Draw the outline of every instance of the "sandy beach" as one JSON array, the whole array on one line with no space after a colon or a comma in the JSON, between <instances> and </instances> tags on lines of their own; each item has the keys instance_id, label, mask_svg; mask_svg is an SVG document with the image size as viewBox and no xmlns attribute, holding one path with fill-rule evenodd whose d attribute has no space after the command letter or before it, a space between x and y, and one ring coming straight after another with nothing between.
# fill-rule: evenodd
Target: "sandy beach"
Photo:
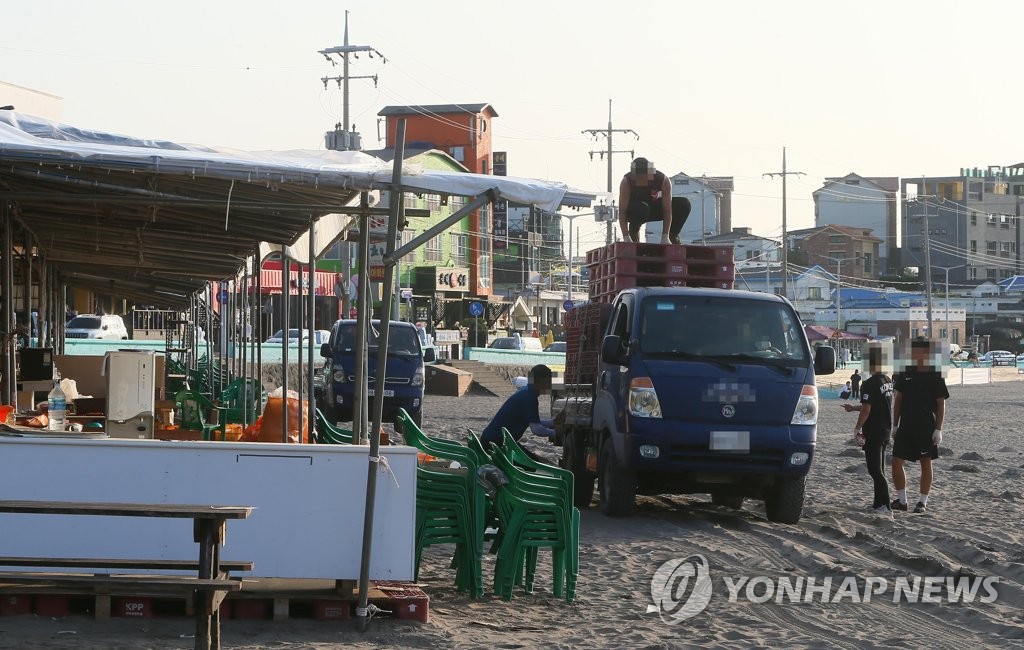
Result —
<instances>
[{"instance_id":1,"label":"sandy beach","mask_svg":"<svg viewBox=\"0 0 1024 650\"><path fill-rule=\"evenodd\" d=\"M474 602L455 591L446 548L428 548L420 578L431 598L430 624L379 620L363 635L351 624L296 620L284 622L226 620L223 625L224 648L323 649L337 647L553 648L796 647L1024 647L1024 433L1024 383L1015 368L999 368L991 385L950 388L942 450L926 515L899 513L891 521L870 513L871 487L861 452L851 443L855 414L845 413L837 399L822 400L816 457L808 482L803 519L795 526L767 523L761 503L748 503L738 512L711 505L706 497L641 497L633 517L609 520L593 508L583 511L577 602L568 605L550 595L549 557L542 553L536 593L506 603L490 595ZM0 648L191 648L193 621L187 618L95 621L83 616L54 620L25 616L0 618ZM706 558L713 588L710 602L701 613L673 625L649 611L652 576L663 562L699 554ZM996 577L994 602L894 602L891 586L897 579ZM831 578L833 590L848 576L863 587L867 578L885 579L891 588L864 603L862 598L811 598L811 602L755 602L769 581ZM460 436L467 427L480 431L501 403L500 398L472 395L461 398L428 397L423 428L432 435ZM750 599L744 590L730 600L730 585L760 576L766 578ZM558 453L546 443L528 436L523 441L554 459ZM910 467L908 497L913 505L917 496L917 468ZM484 563L485 582L492 577L493 559Z\"/></svg>"}]
</instances>

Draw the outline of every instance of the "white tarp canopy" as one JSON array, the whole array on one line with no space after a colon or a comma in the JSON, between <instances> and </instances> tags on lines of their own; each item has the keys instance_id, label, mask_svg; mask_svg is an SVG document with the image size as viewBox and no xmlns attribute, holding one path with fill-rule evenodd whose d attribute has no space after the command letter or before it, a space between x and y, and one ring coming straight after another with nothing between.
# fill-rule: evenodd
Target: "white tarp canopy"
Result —
<instances>
[{"instance_id":1,"label":"white tarp canopy","mask_svg":"<svg viewBox=\"0 0 1024 650\"><path fill-rule=\"evenodd\" d=\"M133 137L85 129L11 111L0 111L0 202L9 207L11 216L32 238L37 249L70 285L99 289L158 304L179 304L208 281L234 277L246 262L266 243L265 251L289 247L293 258L306 260L309 247L299 239L317 219L317 253L337 237L349 217L340 213L357 199L359 191L390 190L393 164L359 152L313 151L252 152ZM560 205L589 206L593 195L571 191L564 184L537 180L421 169L414 165L403 166L402 190L421 193L475 196L496 188L506 200L554 212Z\"/></svg>"}]
</instances>

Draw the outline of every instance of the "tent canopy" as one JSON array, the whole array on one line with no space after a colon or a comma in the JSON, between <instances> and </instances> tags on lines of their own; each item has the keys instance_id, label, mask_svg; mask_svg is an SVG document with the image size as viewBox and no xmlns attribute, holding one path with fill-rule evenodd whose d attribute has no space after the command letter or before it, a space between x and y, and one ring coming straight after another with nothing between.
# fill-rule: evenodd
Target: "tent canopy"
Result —
<instances>
[{"instance_id":1,"label":"tent canopy","mask_svg":"<svg viewBox=\"0 0 1024 650\"><path fill-rule=\"evenodd\" d=\"M307 245L295 245L313 222L329 215L317 236L318 252L336 238L347 217L338 215L364 191L391 189L392 164L358 152L314 151L250 152L137 138L75 127L12 111L0 111L0 202L31 235L36 249L69 285L121 295L147 303L179 307L208 281L235 277L250 257L259 253L261 242L278 249L292 245L297 258L307 258ZM547 181L425 170L403 166L401 185L404 191L473 196L495 188L508 200L554 211L559 205L588 206L593 196Z\"/></svg>"}]
</instances>

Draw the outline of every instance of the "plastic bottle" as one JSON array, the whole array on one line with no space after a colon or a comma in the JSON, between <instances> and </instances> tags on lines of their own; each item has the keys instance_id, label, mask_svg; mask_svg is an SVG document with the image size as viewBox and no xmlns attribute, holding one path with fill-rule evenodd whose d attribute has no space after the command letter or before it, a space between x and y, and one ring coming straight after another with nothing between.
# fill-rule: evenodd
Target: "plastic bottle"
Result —
<instances>
[{"instance_id":1,"label":"plastic bottle","mask_svg":"<svg viewBox=\"0 0 1024 650\"><path fill-rule=\"evenodd\" d=\"M60 386L60 379L54 379L54 388L49 392L47 400L48 408L48 430L61 432L65 431L66 419L66 397Z\"/></svg>"}]
</instances>

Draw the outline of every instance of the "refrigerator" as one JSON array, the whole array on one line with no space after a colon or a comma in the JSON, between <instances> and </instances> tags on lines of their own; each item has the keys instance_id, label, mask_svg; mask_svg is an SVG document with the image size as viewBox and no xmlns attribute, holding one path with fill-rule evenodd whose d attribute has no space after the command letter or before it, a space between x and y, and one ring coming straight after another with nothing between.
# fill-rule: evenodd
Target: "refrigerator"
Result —
<instances>
[{"instance_id":1,"label":"refrigerator","mask_svg":"<svg viewBox=\"0 0 1024 650\"><path fill-rule=\"evenodd\" d=\"M121 350L106 352L103 369L106 376L107 392L106 432L109 437L153 439L154 432L155 380L155 352L151 350Z\"/></svg>"}]
</instances>

